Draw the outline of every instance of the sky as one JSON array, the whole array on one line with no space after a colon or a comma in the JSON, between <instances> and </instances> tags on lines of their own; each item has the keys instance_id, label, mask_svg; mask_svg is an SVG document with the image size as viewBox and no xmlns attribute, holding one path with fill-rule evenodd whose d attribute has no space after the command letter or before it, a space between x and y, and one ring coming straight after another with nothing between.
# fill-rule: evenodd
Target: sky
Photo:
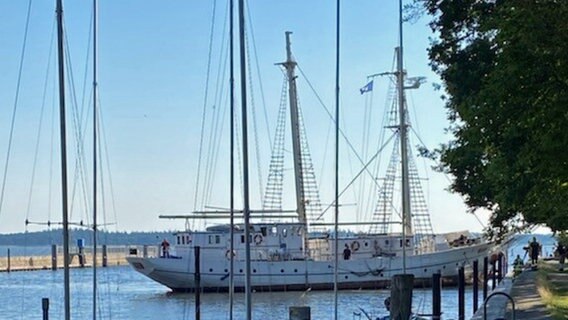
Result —
<instances>
[{"instance_id":1,"label":"sky","mask_svg":"<svg viewBox=\"0 0 568 320\"><path fill-rule=\"evenodd\" d=\"M183 221L157 219L159 214L189 213L205 206L228 208L229 194L228 168L229 164L227 89L227 1L149 1L121 1L99 0L98 70L101 145L100 215L110 230L175 230L184 228ZM0 233L26 231L25 220L61 222L58 114L54 45L54 4L49 1L33 1L17 104L15 100L28 1L2 1L0 7L0 63L0 178L3 178L13 107L17 108L3 204L0 210ZM260 208L260 186L265 187L270 154L270 137L274 136L282 83L282 70L274 64L285 60L285 31L292 31L292 50L300 68L329 110L334 110L335 66L335 7L331 1L319 0L260 1L248 0L247 35L249 54L249 130L252 208ZM341 126L355 148L368 159L376 152L389 82L378 78L372 92L361 96L358 89L366 84L368 75L392 70L394 50L398 42L397 0L360 0L342 3L340 52ZM87 120L92 108L91 4L87 1L64 1L65 29L67 33L68 63L67 101L69 181L71 200L71 222L91 221L92 128ZM427 25L429 17L425 16L417 21L404 24L404 63L409 75L425 76L429 82L408 94L412 125L427 148L435 148L451 139L444 131L448 124L441 92L434 89L439 80L429 67L427 47L434 36ZM303 77L298 76L298 93L323 206L333 201L333 146L332 123ZM460 195L448 193L448 178L430 169L435 163L417 159L435 231L482 230L482 225L467 210ZM373 207L354 190L342 198L341 220L348 221L369 217ZM361 167L342 139L340 145L340 189L348 184ZM202 154L215 153L215 157L199 159L203 106L206 110ZM285 188L285 209L293 209L293 191L289 186ZM371 188L372 180L368 177L354 184L361 190ZM219 118L216 131L211 129L215 113ZM26 230L43 230L45 226L29 225ZM362 141L363 130L368 130L369 142ZM240 187L236 194L238 207L242 203ZM210 64L209 57L211 24L213 28ZM488 214L480 213L479 218L485 223ZM239 171L237 183L243 181ZM421 143L413 139L413 147ZM384 163L389 155L381 156ZM288 164L286 174L292 173Z\"/></svg>"}]
</instances>

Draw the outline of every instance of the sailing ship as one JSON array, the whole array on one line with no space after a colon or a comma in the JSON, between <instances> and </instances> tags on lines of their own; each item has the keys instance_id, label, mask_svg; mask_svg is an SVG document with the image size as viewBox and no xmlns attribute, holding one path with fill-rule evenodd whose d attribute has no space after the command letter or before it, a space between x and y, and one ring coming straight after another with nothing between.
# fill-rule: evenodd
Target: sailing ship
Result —
<instances>
[{"instance_id":1,"label":"sailing ship","mask_svg":"<svg viewBox=\"0 0 568 320\"><path fill-rule=\"evenodd\" d=\"M387 287L393 275L402 273L413 274L417 284L430 282L433 273L439 272L446 281L457 281L458 268L462 266L471 271L470 262L487 256L493 245L466 232L443 235L433 235L429 218L420 213L413 215L410 210L403 210L405 219L401 226L401 232L389 233L388 226L399 222L391 221L385 210L376 212L370 233L363 235L342 236L321 231L327 224L321 222L321 210L317 193L306 187L314 183L314 176L301 121L302 117L298 109L295 68L296 64L291 54L290 32L286 32L287 60L281 64L286 72L292 135L292 150L294 161L296 210L291 211L282 210L281 194L282 155L273 156L267 191L262 210L250 210L250 218L260 221L250 224L248 229L242 224L222 224L211 226L202 231L189 229L189 220L201 218L214 219L229 219L231 211L199 212L187 215L167 215L160 218L186 219L186 230L175 233L175 247L171 250L165 250L157 257L131 255L126 259L136 271L176 291L195 291L197 278L202 291L217 292L231 290L231 278L236 291L246 290L246 245L250 246L250 287L255 290L328 290L334 288L335 270L337 270L337 288L342 289L370 289ZM403 179L409 180L409 162L406 132L408 126L404 90L413 87L404 85L413 79L405 79L405 74L401 68L391 74L397 78L397 87L401 96L398 115L398 124L391 126L400 144L401 160L396 153L390 167L402 162ZM282 145L280 150L272 151L283 153L283 127L280 120L275 145ZM381 194L392 197L393 189L392 183L386 183ZM199 266L196 274L196 251L199 252ZM406 198L410 207L409 193L416 194L408 188ZM243 218L242 210L233 217ZM341 256L336 266L335 261L336 254ZM394 180L393 167L389 169ZM386 197L379 197L386 204ZM370 224L359 222L351 225ZM413 218L419 222L412 223Z\"/></svg>"}]
</instances>

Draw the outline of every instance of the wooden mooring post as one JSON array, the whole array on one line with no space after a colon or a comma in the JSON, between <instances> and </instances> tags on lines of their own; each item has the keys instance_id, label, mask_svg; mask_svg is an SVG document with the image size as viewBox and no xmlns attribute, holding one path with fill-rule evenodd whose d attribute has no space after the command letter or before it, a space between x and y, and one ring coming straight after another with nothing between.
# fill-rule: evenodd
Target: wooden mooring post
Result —
<instances>
[{"instance_id":1,"label":"wooden mooring post","mask_svg":"<svg viewBox=\"0 0 568 320\"><path fill-rule=\"evenodd\" d=\"M496 272L496 262L494 259L491 263L492 273L492 281L491 290L493 291L495 289L496 285L496 279L497 281Z\"/></svg>"},{"instance_id":2,"label":"wooden mooring post","mask_svg":"<svg viewBox=\"0 0 568 320\"><path fill-rule=\"evenodd\" d=\"M478 297L479 285L478 287L479 281L479 273L478 260L474 260L473 263L473 284L472 282L473 288L473 314L474 312L474 315L478 308L479 296Z\"/></svg>"},{"instance_id":3,"label":"wooden mooring post","mask_svg":"<svg viewBox=\"0 0 568 320\"><path fill-rule=\"evenodd\" d=\"M391 299L390 320L405 320L409 319L411 315L412 303L412 294L413 288L414 276L410 274L401 274L397 275L394 275L391 282Z\"/></svg>"},{"instance_id":4,"label":"wooden mooring post","mask_svg":"<svg viewBox=\"0 0 568 320\"><path fill-rule=\"evenodd\" d=\"M49 318L49 298L42 298L42 308L43 320L48 320Z\"/></svg>"},{"instance_id":5,"label":"wooden mooring post","mask_svg":"<svg viewBox=\"0 0 568 320\"><path fill-rule=\"evenodd\" d=\"M441 273L437 272L432 275L432 319L435 320L440 320L441 318Z\"/></svg>"},{"instance_id":6,"label":"wooden mooring post","mask_svg":"<svg viewBox=\"0 0 568 320\"><path fill-rule=\"evenodd\" d=\"M9 247L7 250L7 272L10 272L11 270L11 253Z\"/></svg>"},{"instance_id":7,"label":"wooden mooring post","mask_svg":"<svg viewBox=\"0 0 568 320\"><path fill-rule=\"evenodd\" d=\"M51 247L51 270L53 271L57 270L57 246L54 244L52 244Z\"/></svg>"},{"instance_id":8,"label":"wooden mooring post","mask_svg":"<svg viewBox=\"0 0 568 320\"><path fill-rule=\"evenodd\" d=\"M102 245L102 267L107 267L108 265L107 245Z\"/></svg>"},{"instance_id":9,"label":"wooden mooring post","mask_svg":"<svg viewBox=\"0 0 568 320\"><path fill-rule=\"evenodd\" d=\"M195 246L194 249L194 255L195 271L194 275L195 279L195 318L196 320L200 320L200 289L201 291L200 284L200 246Z\"/></svg>"},{"instance_id":10,"label":"wooden mooring post","mask_svg":"<svg viewBox=\"0 0 568 320\"><path fill-rule=\"evenodd\" d=\"M458 270L458 319L461 320L465 320L465 275L464 268L462 265Z\"/></svg>"},{"instance_id":11,"label":"wooden mooring post","mask_svg":"<svg viewBox=\"0 0 568 320\"><path fill-rule=\"evenodd\" d=\"M311 310L309 306L293 306L289 307L289 320L311 320Z\"/></svg>"},{"instance_id":12,"label":"wooden mooring post","mask_svg":"<svg viewBox=\"0 0 568 320\"><path fill-rule=\"evenodd\" d=\"M503 278L503 268L504 270L503 261L504 257L503 253L500 252L498 256L497 265L497 283L500 284Z\"/></svg>"},{"instance_id":13,"label":"wooden mooring post","mask_svg":"<svg viewBox=\"0 0 568 320\"><path fill-rule=\"evenodd\" d=\"M484 257L483 266L483 300L484 302L487 298L488 294L488 257Z\"/></svg>"}]
</instances>

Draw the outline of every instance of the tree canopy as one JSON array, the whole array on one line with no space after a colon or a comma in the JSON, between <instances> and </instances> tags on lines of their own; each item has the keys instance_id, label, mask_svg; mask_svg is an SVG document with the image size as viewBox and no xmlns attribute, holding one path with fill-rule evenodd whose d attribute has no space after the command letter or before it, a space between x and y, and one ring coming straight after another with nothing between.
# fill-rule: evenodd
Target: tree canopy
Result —
<instances>
[{"instance_id":1,"label":"tree canopy","mask_svg":"<svg viewBox=\"0 0 568 320\"><path fill-rule=\"evenodd\" d=\"M441 77L445 91L443 95L450 124L448 130L453 136L451 141L441 146L435 153L441 164L440 169L455 177L450 189L465 196L467 205L472 209L485 208L492 212L490 231L505 231L515 226L543 224L554 230L568 230L568 0L539 0L516 1L496 0L420 0L432 18L430 25L437 36L432 42L429 52L432 68Z\"/></svg>"}]
</instances>

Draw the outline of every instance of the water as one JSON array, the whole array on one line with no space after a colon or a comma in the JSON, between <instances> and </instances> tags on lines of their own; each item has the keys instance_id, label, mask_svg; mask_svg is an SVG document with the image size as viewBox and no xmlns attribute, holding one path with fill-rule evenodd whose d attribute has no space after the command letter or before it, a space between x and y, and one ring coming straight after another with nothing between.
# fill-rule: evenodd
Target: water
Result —
<instances>
[{"instance_id":1,"label":"water","mask_svg":"<svg viewBox=\"0 0 568 320\"><path fill-rule=\"evenodd\" d=\"M173 294L167 289L127 267L127 266L98 269L98 319L194 319L194 294ZM0 273L0 298L3 302L0 308L0 319L41 319L41 300L44 296L50 299L50 318L55 319L63 319L63 271L45 271ZM334 299L332 291L314 291L306 293L296 292L271 292L253 293L253 319L288 319L288 306L307 305L311 307L312 319L332 319ZM389 290L370 290L362 291L340 291L338 311L341 319L366 319L359 308L376 317L387 314L383 306L384 299L389 296ZM71 269L72 315L73 319L92 319L92 269ZM229 294L202 294L201 319L228 319ZM457 288L447 288L442 291L442 306L444 319L457 319ZM431 289L414 289L413 312L431 314ZM235 303L235 319L244 319L244 294L236 294ZM517 254L524 255L522 248L531 237L526 237L519 240L516 246L509 251L509 263ZM553 240L548 237L538 238L543 245L543 254L547 255L553 251ZM472 316L472 294L470 286L466 290L466 317Z\"/></svg>"},{"instance_id":2,"label":"water","mask_svg":"<svg viewBox=\"0 0 568 320\"><path fill-rule=\"evenodd\" d=\"M98 300L99 319L194 319L194 294L173 294L166 288L124 266L99 269ZM0 273L0 298L3 302L0 315L1 319L41 319L41 300L44 296L50 299L50 318L55 319L63 319L63 271L44 271ZM288 319L288 306L307 305L311 307L312 319L329 319L333 317L333 291L315 291L306 293L298 292L273 292L253 293L253 319ZM365 315L357 316L361 308L373 316L386 315L382 302L389 294L388 290L364 291L339 291L339 314L341 319L366 319ZM73 319L92 319L92 270L88 269L71 269L72 315ZM229 302L227 294L202 294L202 319L227 319ZM451 288L443 291L442 301L445 319L457 318L457 289ZM431 313L431 289L415 289L413 304L415 312ZM235 319L244 319L244 294L236 294L235 305ZM471 305L472 297L471 290L466 290L467 314L472 314Z\"/></svg>"}]
</instances>

